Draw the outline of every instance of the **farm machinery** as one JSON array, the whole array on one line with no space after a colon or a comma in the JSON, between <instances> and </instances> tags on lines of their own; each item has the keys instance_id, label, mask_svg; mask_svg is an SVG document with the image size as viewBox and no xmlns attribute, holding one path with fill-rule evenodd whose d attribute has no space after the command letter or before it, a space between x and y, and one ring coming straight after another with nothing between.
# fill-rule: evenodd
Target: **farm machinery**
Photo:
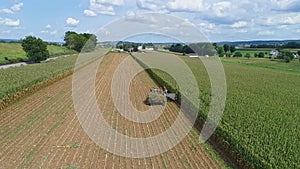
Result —
<instances>
[{"instance_id":1,"label":"farm machinery","mask_svg":"<svg viewBox=\"0 0 300 169\"><path fill-rule=\"evenodd\" d=\"M166 104L168 100L175 101L176 101L176 94L172 93L168 93L166 89L164 87L164 90L160 89L151 89L149 94L146 100L147 105L164 105Z\"/></svg>"}]
</instances>

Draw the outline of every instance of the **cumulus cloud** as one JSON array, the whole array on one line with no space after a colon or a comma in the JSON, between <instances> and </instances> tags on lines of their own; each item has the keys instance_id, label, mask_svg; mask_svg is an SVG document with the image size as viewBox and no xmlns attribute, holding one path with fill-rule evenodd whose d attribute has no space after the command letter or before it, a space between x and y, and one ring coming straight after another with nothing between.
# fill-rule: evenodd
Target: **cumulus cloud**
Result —
<instances>
[{"instance_id":1,"label":"cumulus cloud","mask_svg":"<svg viewBox=\"0 0 300 169\"><path fill-rule=\"evenodd\" d=\"M86 16L97 16L97 15L94 11L90 10L84 10L85 17Z\"/></svg>"},{"instance_id":2,"label":"cumulus cloud","mask_svg":"<svg viewBox=\"0 0 300 169\"><path fill-rule=\"evenodd\" d=\"M273 0L269 1L272 2L269 4L274 4L275 9L276 7L280 9L283 9L290 5L291 3L296 2L298 1L296 0L297 1L293 0L295 1L291 0ZM298 2L299 4L299 1Z\"/></svg>"},{"instance_id":3,"label":"cumulus cloud","mask_svg":"<svg viewBox=\"0 0 300 169\"><path fill-rule=\"evenodd\" d=\"M138 7L141 9L148 10L156 12L198 12L204 9L204 5L202 0L159 0L154 1L152 0L137 0L136 2Z\"/></svg>"},{"instance_id":4,"label":"cumulus cloud","mask_svg":"<svg viewBox=\"0 0 300 169\"><path fill-rule=\"evenodd\" d=\"M166 1L158 0L155 1L151 0L137 0L136 2L137 6L141 9L153 11L158 12L158 11L162 11L166 9Z\"/></svg>"},{"instance_id":5,"label":"cumulus cloud","mask_svg":"<svg viewBox=\"0 0 300 169\"><path fill-rule=\"evenodd\" d=\"M119 6L124 5L124 0L90 0L90 8L85 10L84 11L85 16L97 16L97 14L110 15L116 15L116 13L114 9L115 6Z\"/></svg>"},{"instance_id":6,"label":"cumulus cloud","mask_svg":"<svg viewBox=\"0 0 300 169\"><path fill-rule=\"evenodd\" d=\"M92 6L94 4L111 5L114 6L119 6L124 5L124 1L122 0L92 0L90 1Z\"/></svg>"},{"instance_id":7,"label":"cumulus cloud","mask_svg":"<svg viewBox=\"0 0 300 169\"><path fill-rule=\"evenodd\" d=\"M76 27L79 23L80 21L73 18L67 18L66 22L68 27Z\"/></svg>"},{"instance_id":8,"label":"cumulus cloud","mask_svg":"<svg viewBox=\"0 0 300 169\"><path fill-rule=\"evenodd\" d=\"M46 29L51 29L52 26L49 24L47 26L46 24Z\"/></svg>"},{"instance_id":9,"label":"cumulus cloud","mask_svg":"<svg viewBox=\"0 0 300 169\"><path fill-rule=\"evenodd\" d=\"M9 14L14 14L16 12L21 10L24 4L19 2L20 3L17 3L10 7L12 8L8 9L9 8L2 9L0 10L2 13Z\"/></svg>"},{"instance_id":10,"label":"cumulus cloud","mask_svg":"<svg viewBox=\"0 0 300 169\"><path fill-rule=\"evenodd\" d=\"M109 15L116 15L115 11L114 10L113 6L107 6L100 4L93 4L95 5L91 5L91 11L93 11L98 14Z\"/></svg>"},{"instance_id":11,"label":"cumulus cloud","mask_svg":"<svg viewBox=\"0 0 300 169\"><path fill-rule=\"evenodd\" d=\"M0 11L6 14L14 14L14 12L10 9L3 9Z\"/></svg>"},{"instance_id":12,"label":"cumulus cloud","mask_svg":"<svg viewBox=\"0 0 300 169\"><path fill-rule=\"evenodd\" d=\"M15 20L10 19L6 18L2 19L4 18L0 18L0 24L5 26L9 26L16 27L20 25L20 20L19 19Z\"/></svg>"},{"instance_id":13,"label":"cumulus cloud","mask_svg":"<svg viewBox=\"0 0 300 169\"><path fill-rule=\"evenodd\" d=\"M249 24L245 21L237 21L239 22L236 22L230 26L233 28L242 28L247 26Z\"/></svg>"},{"instance_id":14,"label":"cumulus cloud","mask_svg":"<svg viewBox=\"0 0 300 169\"><path fill-rule=\"evenodd\" d=\"M225 1L221 2L215 3L211 6L213 7L211 8L214 13L215 13L217 17L224 17L228 15L228 14L231 10L232 6L233 6L231 2Z\"/></svg>"},{"instance_id":15,"label":"cumulus cloud","mask_svg":"<svg viewBox=\"0 0 300 169\"><path fill-rule=\"evenodd\" d=\"M21 3L17 3L15 4L10 8L14 11L20 11L22 8L24 4L20 2Z\"/></svg>"},{"instance_id":16,"label":"cumulus cloud","mask_svg":"<svg viewBox=\"0 0 300 169\"><path fill-rule=\"evenodd\" d=\"M167 8L170 10L168 11L175 11L192 12L198 12L204 9L203 1L201 0L177 0L173 1L169 1L167 4Z\"/></svg>"},{"instance_id":17,"label":"cumulus cloud","mask_svg":"<svg viewBox=\"0 0 300 169\"><path fill-rule=\"evenodd\" d=\"M266 25L270 26L279 25L293 25L300 24L300 14L296 14L292 13L293 14L281 14L269 17L266 20Z\"/></svg>"}]
</instances>

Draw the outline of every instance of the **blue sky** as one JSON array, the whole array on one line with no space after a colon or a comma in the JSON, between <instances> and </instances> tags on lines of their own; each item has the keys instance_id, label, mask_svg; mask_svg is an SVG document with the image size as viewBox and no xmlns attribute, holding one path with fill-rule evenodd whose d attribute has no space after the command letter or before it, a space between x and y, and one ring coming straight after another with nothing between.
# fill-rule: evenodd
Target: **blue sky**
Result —
<instances>
[{"instance_id":1,"label":"blue sky","mask_svg":"<svg viewBox=\"0 0 300 169\"><path fill-rule=\"evenodd\" d=\"M86 32L93 33L102 27L112 22L125 17L151 12L158 13L162 13L179 17L188 22L190 22L206 36L210 41L257 40L286 39L300 39L300 0L232 0L228 1L210 0L110 0L47 0L4 0L0 2L0 38L8 38L19 39L29 35L36 36L48 41L63 41L64 33L69 30L80 32ZM150 18L142 18L146 20Z\"/></svg>"}]
</instances>

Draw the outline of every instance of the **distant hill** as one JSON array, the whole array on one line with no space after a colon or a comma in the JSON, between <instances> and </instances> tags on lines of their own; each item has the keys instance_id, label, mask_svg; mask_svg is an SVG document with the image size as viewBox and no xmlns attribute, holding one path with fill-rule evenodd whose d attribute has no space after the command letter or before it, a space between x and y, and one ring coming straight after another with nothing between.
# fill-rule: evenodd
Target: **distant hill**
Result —
<instances>
[{"instance_id":1,"label":"distant hill","mask_svg":"<svg viewBox=\"0 0 300 169\"><path fill-rule=\"evenodd\" d=\"M298 40L260 40L242 41L229 41L215 42L219 45L223 45L226 44L238 46L239 45L245 46L250 45L260 45L264 44L271 45L280 45L285 44L289 42L295 42L300 43L300 39ZM133 42L125 41L115 42L111 41L107 41L105 42L98 42L99 45L107 46L111 46L118 43L131 43ZM155 45L169 45L176 44L179 42L167 42L163 43L152 43ZM0 39L0 42L17 42L20 40L14 39ZM63 42L48 42L50 43L54 43L63 44ZM182 42L181 44L183 44Z\"/></svg>"},{"instance_id":2,"label":"distant hill","mask_svg":"<svg viewBox=\"0 0 300 169\"><path fill-rule=\"evenodd\" d=\"M245 46L246 45L264 45L262 44L271 45L280 45L285 44L289 42L295 42L300 43L300 40L255 40L253 41L231 41L217 42L218 45L222 45L226 44L233 45L237 45L235 46L241 45Z\"/></svg>"},{"instance_id":3,"label":"distant hill","mask_svg":"<svg viewBox=\"0 0 300 169\"><path fill-rule=\"evenodd\" d=\"M300 39L298 40L262 40L244 41L229 41L215 42L219 45L223 45L226 44L238 46L240 45L241 46L260 45L266 44L267 45L279 45L286 44L289 42L295 42L300 43ZM129 43L133 43L135 42L124 41L116 42L110 41L106 41L108 42L100 42L97 44L105 46L110 46L116 44L120 44L120 43L124 44ZM178 42L167 42L163 43L152 43L155 45L167 45L178 44ZM138 44L142 44L140 41ZM181 43L179 44L183 44L185 43Z\"/></svg>"},{"instance_id":4,"label":"distant hill","mask_svg":"<svg viewBox=\"0 0 300 169\"><path fill-rule=\"evenodd\" d=\"M12 39L0 39L0 42L4 42L8 43L13 42L18 42L20 40Z\"/></svg>"}]
</instances>

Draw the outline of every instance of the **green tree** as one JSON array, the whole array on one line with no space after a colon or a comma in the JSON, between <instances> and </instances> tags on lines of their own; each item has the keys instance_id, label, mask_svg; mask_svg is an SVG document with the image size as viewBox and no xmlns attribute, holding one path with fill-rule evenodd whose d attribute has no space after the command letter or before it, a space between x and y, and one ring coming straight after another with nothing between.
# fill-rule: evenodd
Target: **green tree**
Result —
<instances>
[{"instance_id":1,"label":"green tree","mask_svg":"<svg viewBox=\"0 0 300 169\"><path fill-rule=\"evenodd\" d=\"M251 57L250 53L247 53L246 52L245 57L249 59Z\"/></svg>"},{"instance_id":2,"label":"green tree","mask_svg":"<svg viewBox=\"0 0 300 169\"><path fill-rule=\"evenodd\" d=\"M236 49L234 45L231 45L230 48L230 52L233 53L237 50Z\"/></svg>"},{"instance_id":3,"label":"green tree","mask_svg":"<svg viewBox=\"0 0 300 169\"><path fill-rule=\"evenodd\" d=\"M27 57L28 57L29 61L38 62L45 60L48 58L49 58L49 52L47 49L47 43L42 40L42 39L34 37L35 36L28 36L21 40L21 44L23 48L23 49L26 53Z\"/></svg>"},{"instance_id":4,"label":"green tree","mask_svg":"<svg viewBox=\"0 0 300 169\"><path fill-rule=\"evenodd\" d=\"M225 53L224 48L222 46L218 46L217 48L217 52L219 56L220 57L224 57Z\"/></svg>"},{"instance_id":5,"label":"green tree","mask_svg":"<svg viewBox=\"0 0 300 169\"><path fill-rule=\"evenodd\" d=\"M259 58L264 58L265 54L262 52L261 51L258 55Z\"/></svg>"},{"instance_id":6,"label":"green tree","mask_svg":"<svg viewBox=\"0 0 300 169\"><path fill-rule=\"evenodd\" d=\"M87 52L92 51L95 49L97 42L97 38L95 35L86 33L81 34L77 34L76 32L73 32L69 31L65 33L64 42L65 40L65 45L69 48L75 50L79 52Z\"/></svg>"},{"instance_id":7,"label":"green tree","mask_svg":"<svg viewBox=\"0 0 300 169\"><path fill-rule=\"evenodd\" d=\"M213 43L212 45L214 48L217 53L218 47L217 43Z\"/></svg>"},{"instance_id":8,"label":"green tree","mask_svg":"<svg viewBox=\"0 0 300 169\"><path fill-rule=\"evenodd\" d=\"M242 53L240 52L236 52L234 55L234 57L242 57Z\"/></svg>"},{"instance_id":9,"label":"green tree","mask_svg":"<svg viewBox=\"0 0 300 169\"><path fill-rule=\"evenodd\" d=\"M289 62L294 59L294 55L291 51L287 50L282 50L277 57L279 58L277 59L281 59L288 63Z\"/></svg>"},{"instance_id":10,"label":"green tree","mask_svg":"<svg viewBox=\"0 0 300 169\"><path fill-rule=\"evenodd\" d=\"M224 44L223 47L226 54L228 51L230 51L230 46L228 44Z\"/></svg>"},{"instance_id":11,"label":"green tree","mask_svg":"<svg viewBox=\"0 0 300 169\"><path fill-rule=\"evenodd\" d=\"M84 52L90 52L94 50L97 44L97 38L96 36L92 34L89 34L84 36L86 38L82 40L85 42L84 47L82 50Z\"/></svg>"}]
</instances>

